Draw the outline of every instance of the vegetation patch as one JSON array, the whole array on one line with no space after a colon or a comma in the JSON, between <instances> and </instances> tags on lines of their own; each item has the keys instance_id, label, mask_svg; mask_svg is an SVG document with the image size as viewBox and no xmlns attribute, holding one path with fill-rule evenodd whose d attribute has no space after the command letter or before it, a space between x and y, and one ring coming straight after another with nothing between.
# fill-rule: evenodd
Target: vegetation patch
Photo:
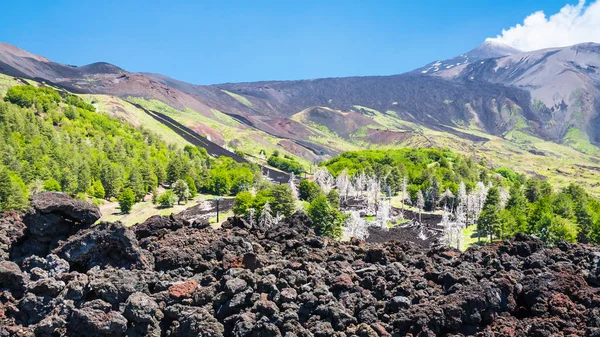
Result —
<instances>
[{"instance_id":1,"label":"vegetation patch","mask_svg":"<svg viewBox=\"0 0 600 337\"><path fill-rule=\"evenodd\" d=\"M252 107L252 103L245 97L241 95L225 90L222 89L221 91L227 94L238 101L239 102L248 107Z\"/></svg>"}]
</instances>

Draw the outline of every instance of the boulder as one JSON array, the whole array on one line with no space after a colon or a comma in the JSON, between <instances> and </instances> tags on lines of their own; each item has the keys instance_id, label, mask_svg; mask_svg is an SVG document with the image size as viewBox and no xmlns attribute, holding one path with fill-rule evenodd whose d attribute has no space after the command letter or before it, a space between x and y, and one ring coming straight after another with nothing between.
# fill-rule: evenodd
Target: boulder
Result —
<instances>
[{"instance_id":1,"label":"boulder","mask_svg":"<svg viewBox=\"0 0 600 337\"><path fill-rule=\"evenodd\" d=\"M96 222L102 216L98 207L82 201L73 199L65 193L51 192L42 192L33 196L31 200L32 211L25 215L23 221L31 234L39 239L48 240L50 241L53 236L59 236L75 232L79 228L86 227Z\"/></svg>"},{"instance_id":2,"label":"boulder","mask_svg":"<svg viewBox=\"0 0 600 337\"><path fill-rule=\"evenodd\" d=\"M105 267L109 266L119 268L152 270L154 266L153 257L147 252L141 249L133 232L118 222L116 223L102 223L87 229L81 231L67 240L60 243L61 244L52 252L70 263L72 268L79 270L87 270L96 266Z\"/></svg>"},{"instance_id":3,"label":"boulder","mask_svg":"<svg viewBox=\"0 0 600 337\"><path fill-rule=\"evenodd\" d=\"M67 336L77 336L96 337L113 336L115 337L124 336L127 330L127 320L119 312L111 311L107 313L100 310L90 308L74 309L67 324Z\"/></svg>"}]
</instances>

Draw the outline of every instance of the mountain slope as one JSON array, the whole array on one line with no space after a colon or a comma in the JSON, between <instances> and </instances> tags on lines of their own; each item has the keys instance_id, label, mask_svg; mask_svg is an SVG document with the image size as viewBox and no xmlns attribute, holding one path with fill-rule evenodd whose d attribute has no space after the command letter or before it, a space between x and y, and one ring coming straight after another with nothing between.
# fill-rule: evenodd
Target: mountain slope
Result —
<instances>
[{"instance_id":1,"label":"mountain slope","mask_svg":"<svg viewBox=\"0 0 600 337\"><path fill-rule=\"evenodd\" d=\"M442 71L435 75L456 80L477 83L497 83L526 90L532 94L531 118L541 122L538 132L557 142L573 142L572 135L577 130L579 135L596 144L600 143L600 79L600 44L587 43L565 48L556 48L518 54L474 63L449 71Z\"/></svg>"},{"instance_id":2,"label":"mountain slope","mask_svg":"<svg viewBox=\"0 0 600 337\"><path fill-rule=\"evenodd\" d=\"M405 146L418 147L440 146L453 148L459 152L487 158L498 165L521 166L521 172L539 172L540 165L549 167L549 172L539 173L564 182L574 179L587 179L588 173L582 173L576 164L594 168L597 164L600 120L598 116L599 81L596 70L600 61L600 52L595 44L524 53L499 44L485 43L472 51L449 61L455 66L426 74L418 70L402 75L337 78L291 81L271 81L203 86L182 82L160 74L132 73L105 63L76 67L55 63L8 45L0 45L0 72L23 78L36 78L75 92L89 94L90 99L108 103L106 108L126 118L129 110L110 106L111 102L123 99L161 113L225 147L241 150L257 158L264 149L268 152L277 149L304 159L304 164L320 161L346 150ZM548 141L565 144L570 147L556 145ZM116 98L105 99L98 94Z\"/></svg>"}]
</instances>

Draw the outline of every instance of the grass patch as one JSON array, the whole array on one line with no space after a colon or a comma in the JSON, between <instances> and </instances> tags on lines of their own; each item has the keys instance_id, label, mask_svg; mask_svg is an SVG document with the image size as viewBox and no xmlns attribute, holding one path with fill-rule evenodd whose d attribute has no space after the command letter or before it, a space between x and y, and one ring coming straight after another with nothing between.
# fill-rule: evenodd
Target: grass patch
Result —
<instances>
[{"instance_id":1,"label":"grass patch","mask_svg":"<svg viewBox=\"0 0 600 337\"><path fill-rule=\"evenodd\" d=\"M597 146L592 145L587 134L579 129L574 127L570 127L567 132L563 139L563 143L570 146L579 151L588 154L596 156L600 155L600 151Z\"/></svg>"},{"instance_id":2,"label":"grass patch","mask_svg":"<svg viewBox=\"0 0 600 337\"><path fill-rule=\"evenodd\" d=\"M248 107L252 107L252 103L245 97L241 95L233 93L229 91L225 90L220 90L223 92L227 94L238 101L239 102Z\"/></svg>"},{"instance_id":3,"label":"grass patch","mask_svg":"<svg viewBox=\"0 0 600 337\"><path fill-rule=\"evenodd\" d=\"M131 226L142 222L154 215L164 215L177 214L188 208L192 207L213 196L200 194L185 204L178 205L176 204L170 208L165 208L152 204L151 200L151 196L146 196L145 201L134 204L130 213L126 214L121 213L118 202L114 201L105 201L103 204L99 205L102 216L99 221L105 221L110 222L121 221L126 226Z\"/></svg>"},{"instance_id":4,"label":"grass patch","mask_svg":"<svg viewBox=\"0 0 600 337\"><path fill-rule=\"evenodd\" d=\"M230 217L232 217L234 214L232 210L229 211L224 213L220 213L219 216L219 220L217 223L217 219L216 215L213 217L209 218L209 224L212 226L219 226Z\"/></svg>"},{"instance_id":5,"label":"grass patch","mask_svg":"<svg viewBox=\"0 0 600 337\"><path fill-rule=\"evenodd\" d=\"M462 234L463 236L460 250L464 251L465 250L474 245L483 244L489 242L489 237L483 236L478 240L477 230L477 226L478 225L474 224L463 229Z\"/></svg>"}]
</instances>

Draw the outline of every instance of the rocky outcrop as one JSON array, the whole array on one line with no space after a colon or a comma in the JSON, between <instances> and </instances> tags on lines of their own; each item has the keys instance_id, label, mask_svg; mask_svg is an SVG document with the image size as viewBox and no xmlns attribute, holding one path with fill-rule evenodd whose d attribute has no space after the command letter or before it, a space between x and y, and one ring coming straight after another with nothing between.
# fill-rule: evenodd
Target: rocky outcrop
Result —
<instances>
[{"instance_id":1,"label":"rocky outcrop","mask_svg":"<svg viewBox=\"0 0 600 337\"><path fill-rule=\"evenodd\" d=\"M600 335L600 247L565 243L550 248L535 238L519 235L512 240L489 246L472 248L463 253L450 248L424 248L409 242L366 243L362 241L340 242L316 236L307 217L298 213L270 228L256 228L240 218L232 218L220 229L202 226L173 217L153 217L133 231L116 224L84 225L57 245L52 254L33 255L17 260L3 258L0 262L0 336L310 336L437 336L452 335L511 336ZM6 245L7 252L31 238L32 233L26 230Z\"/></svg>"},{"instance_id":2,"label":"rocky outcrop","mask_svg":"<svg viewBox=\"0 0 600 337\"><path fill-rule=\"evenodd\" d=\"M58 248L54 249L53 252L70 263L72 268L82 270L87 270L97 266L106 267L104 266L121 267L132 269L153 269L154 265L153 258L147 251L141 249L133 232L117 222L118 223L101 223L91 228L87 228L70 237L69 239L60 243Z\"/></svg>"},{"instance_id":3,"label":"rocky outcrop","mask_svg":"<svg viewBox=\"0 0 600 337\"><path fill-rule=\"evenodd\" d=\"M63 193L51 192L43 192L33 196L31 200L31 210L24 215L22 221L26 226L24 240L17 246L13 246L12 254L14 259L21 259L33 255L44 256L50 253L51 249L55 248L61 240L65 240L71 235L82 229L86 228L97 221L101 216L99 209L95 206L79 200L76 200Z\"/></svg>"},{"instance_id":4,"label":"rocky outcrop","mask_svg":"<svg viewBox=\"0 0 600 337\"><path fill-rule=\"evenodd\" d=\"M12 247L23 240L25 236L26 227L24 223L22 222L20 213L15 212L4 212L0 218L0 260L9 260Z\"/></svg>"}]
</instances>

